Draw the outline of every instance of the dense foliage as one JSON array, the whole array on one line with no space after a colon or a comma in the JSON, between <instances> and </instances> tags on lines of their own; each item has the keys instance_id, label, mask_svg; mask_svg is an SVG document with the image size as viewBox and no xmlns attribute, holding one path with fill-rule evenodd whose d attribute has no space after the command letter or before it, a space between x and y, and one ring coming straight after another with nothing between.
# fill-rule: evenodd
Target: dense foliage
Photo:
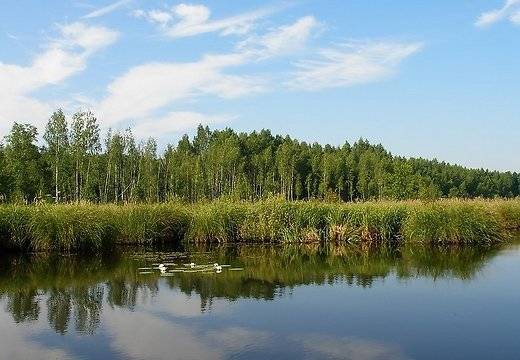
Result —
<instances>
[{"instance_id":1,"label":"dense foliage","mask_svg":"<svg viewBox=\"0 0 520 360\"><path fill-rule=\"evenodd\" d=\"M131 131L117 132L109 131L103 142L96 119L91 112L78 112L68 121L59 109L51 117L43 134L44 146L38 147L36 127L26 124L15 124L0 148L0 200L7 202L23 201L29 203L37 201L74 202L159 202L180 199L192 202L222 198L257 200L277 194L289 200L308 199L341 199L346 201L380 199L406 199L448 197L515 197L520 195L520 174L466 168L433 160L395 157L380 145L373 145L364 140L339 147L301 142L289 137L274 136L267 130L249 133L237 133L230 129L214 131L200 125L195 136L191 139L186 135L175 145L169 145L160 155L154 138L142 143L137 143Z\"/></svg>"}]
</instances>

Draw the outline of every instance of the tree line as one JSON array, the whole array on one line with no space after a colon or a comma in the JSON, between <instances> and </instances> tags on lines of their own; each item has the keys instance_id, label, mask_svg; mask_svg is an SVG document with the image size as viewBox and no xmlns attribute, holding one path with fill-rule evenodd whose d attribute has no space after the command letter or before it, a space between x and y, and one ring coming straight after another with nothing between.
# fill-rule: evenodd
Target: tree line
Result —
<instances>
[{"instance_id":1,"label":"tree line","mask_svg":"<svg viewBox=\"0 0 520 360\"><path fill-rule=\"evenodd\" d=\"M487 198L498 197L516 197L520 195L520 173L467 168L433 160L394 156L381 145L374 145L362 139L351 145L347 141L341 147L302 142L287 136L272 135L268 129L249 133L237 133L231 129L213 130L200 125L193 139L186 134L174 145L168 145L160 154L154 138L138 143L130 129L120 132L108 131L102 139L98 121L91 111L79 111L68 120L62 110L56 110L49 119L43 135L43 146L38 146L38 131L33 125L16 123L0 145L0 202L92 202L96 203L161 202L177 199L192 202L222 198L255 200L271 196L281 196L289 200L316 199L355 201L379 199L407 199L449 197Z\"/></svg>"}]
</instances>

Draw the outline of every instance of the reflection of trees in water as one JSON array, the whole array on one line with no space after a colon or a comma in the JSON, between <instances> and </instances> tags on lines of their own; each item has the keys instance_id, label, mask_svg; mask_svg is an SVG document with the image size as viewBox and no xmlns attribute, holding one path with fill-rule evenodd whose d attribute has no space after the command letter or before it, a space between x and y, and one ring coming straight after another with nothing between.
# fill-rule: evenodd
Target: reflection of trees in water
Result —
<instances>
[{"instance_id":1,"label":"reflection of trees in water","mask_svg":"<svg viewBox=\"0 0 520 360\"><path fill-rule=\"evenodd\" d=\"M133 309L138 302L138 295L148 294L152 295L157 292L157 279L143 283L136 278L134 264L119 257L101 258L62 257L54 255L14 256L0 258L0 299L5 300L5 310L11 314L15 322L35 321L39 319L42 304L46 306L48 323L57 333L66 334L72 323L76 332L93 334L100 325L104 301L111 307L121 307Z\"/></svg>"},{"instance_id":2,"label":"reflection of trees in water","mask_svg":"<svg viewBox=\"0 0 520 360\"><path fill-rule=\"evenodd\" d=\"M7 297L6 310L12 314L13 320L17 323L31 321L35 321L38 319L40 308L37 298L38 297L38 293L36 289L24 289L18 292L9 293Z\"/></svg>"},{"instance_id":3,"label":"reflection of trees in water","mask_svg":"<svg viewBox=\"0 0 520 360\"><path fill-rule=\"evenodd\" d=\"M100 323L100 314L102 309L103 291L103 285L95 285L91 287L73 288L73 293L72 300L76 331L92 334L99 325Z\"/></svg>"},{"instance_id":4,"label":"reflection of trees in water","mask_svg":"<svg viewBox=\"0 0 520 360\"><path fill-rule=\"evenodd\" d=\"M61 334L65 334L68 328L70 316L71 316L71 304L72 302L71 295L68 291L60 289L50 289L49 292L47 302L46 302L48 314L48 321L51 326L56 332Z\"/></svg>"},{"instance_id":5,"label":"reflection of trees in water","mask_svg":"<svg viewBox=\"0 0 520 360\"><path fill-rule=\"evenodd\" d=\"M244 268L244 272L226 272L215 277L204 275L184 274L168 279L169 286L180 289L187 294L196 293L200 295L203 303L211 304L211 298L226 298L231 300L246 297L269 300L281 295L299 285L322 285L340 283L350 286L368 288L373 286L378 279L382 279L393 273L397 278L404 279L418 277L426 277L434 279L450 277L465 280L471 279L499 249L495 247L443 247L421 246L387 247L376 246L312 245L292 245L268 247L260 246L224 247L213 249L213 256L221 263L231 263ZM201 252L205 248L195 248Z\"/></svg>"},{"instance_id":6,"label":"reflection of trees in water","mask_svg":"<svg viewBox=\"0 0 520 360\"><path fill-rule=\"evenodd\" d=\"M75 287L62 289L54 288L47 291L47 314L49 323L56 332L64 335L67 331L71 317L74 319L75 329L78 332L93 334L100 322L104 295L104 286L97 284L90 287Z\"/></svg>"},{"instance_id":7,"label":"reflection of trees in water","mask_svg":"<svg viewBox=\"0 0 520 360\"><path fill-rule=\"evenodd\" d=\"M500 248L496 247L448 246L437 247L427 246L411 246L402 248L402 261L397 262L395 266L396 272L398 277L404 278L421 276L436 279L450 277L465 280L471 280L482 268L490 259L496 255Z\"/></svg>"},{"instance_id":8,"label":"reflection of trees in water","mask_svg":"<svg viewBox=\"0 0 520 360\"><path fill-rule=\"evenodd\" d=\"M231 246L212 248L190 248L192 261L199 263L217 262L242 267L243 271L225 271L221 274L179 273L164 279L165 284L188 295L198 294L201 300L201 312L210 309L215 298L231 299L250 298L270 300L291 292L294 287L302 285L318 285L342 283L351 286L367 288L373 286L374 282L393 273L397 277L403 279L420 276L434 279L450 277L466 280L472 278L498 250L497 248L408 246L398 248L386 247L363 247L328 245L289 245L276 247L254 246ZM38 320L42 304L46 307L49 325L58 333L65 334L73 324L75 331L92 335L99 326L104 305L134 310L138 304L156 295L159 290L158 274L143 276L138 275L137 267L150 264L139 260L139 254L132 253L107 257L65 257L50 255L0 257L0 299L4 300L6 309L17 323Z\"/></svg>"},{"instance_id":9,"label":"reflection of trees in water","mask_svg":"<svg viewBox=\"0 0 520 360\"><path fill-rule=\"evenodd\" d=\"M120 277L106 282L107 294L107 302L112 308L117 307L124 307L133 311L138 303L138 297L144 300L153 296L158 293L158 282L155 278L151 281L143 282L144 279L135 280L137 279L129 280L128 278ZM135 270L133 270L135 277Z\"/></svg>"}]
</instances>

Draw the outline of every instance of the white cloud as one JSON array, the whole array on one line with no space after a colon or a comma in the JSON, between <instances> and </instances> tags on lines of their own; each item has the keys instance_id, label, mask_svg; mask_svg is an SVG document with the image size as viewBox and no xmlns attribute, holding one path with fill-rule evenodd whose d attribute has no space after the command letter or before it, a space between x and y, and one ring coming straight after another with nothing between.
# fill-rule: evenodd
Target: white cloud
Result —
<instances>
[{"instance_id":1,"label":"white cloud","mask_svg":"<svg viewBox=\"0 0 520 360\"><path fill-rule=\"evenodd\" d=\"M172 12L180 19L179 24L187 26L197 26L205 23L209 20L210 16L210 9L203 5L180 4L173 7Z\"/></svg>"},{"instance_id":2,"label":"white cloud","mask_svg":"<svg viewBox=\"0 0 520 360\"><path fill-rule=\"evenodd\" d=\"M7 134L8 131L13 122L29 122L38 127L41 128L46 117L48 117L52 109L51 105L36 100L29 97L22 96L15 94L9 96L3 95L0 96L0 143L1 141L1 136Z\"/></svg>"},{"instance_id":3,"label":"white cloud","mask_svg":"<svg viewBox=\"0 0 520 360\"><path fill-rule=\"evenodd\" d=\"M500 8L485 12L480 15L474 24L479 27L484 27L505 19L509 17L509 20L514 23L519 24L520 22L520 9L519 11L520 4L520 0L506 0L505 4Z\"/></svg>"},{"instance_id":4,"label":"white cloud","mask_svg":"<svg viewBox=\"0 0 520 360\"><path fill-rule=\"evenodd\" d=\"M423 45L419 43L372 42L347 44L333 48L322 49L319 53L319 59L302 61L296 64L298 69L295 73L293 79L286 84L293 89L314 90L336 87L342 87L371 82L383 79L394 74L401 61L420 50Z\"/></svg>"},{"instance_id":5,"label":"white cloud","mask_svg":"<svg viewBox=\"0 0 520 360\"><path fill-rule=\"evenodd\" d=\"M153 23L158 24L166 35L173 38L177 38L193 36L206 33L216 32L221 35L242 34L248 33L254 25L256 21L278 10L274 8L263 8L233 16L217 20L210 20L211 14L210 9L203 5L179 4L168 10L152 10L148 11L140 10L134 11L134 16L144 18Z\"/></svg>"},{"instance_id":6,"label":"white cloud","mask_svg":"<svg viewBox=\"0 0 520 360\"><path fill-rule=\"evenodd\" d=\"M56 44L65 47L73 48L78 47L82 48L83 52L81 55L85 57L115 42L119 38L119 33L113 30L100 26L90 26L79 22L77 22L60 27L62 37L56 41Z\"/></svg>"},{"instance_id":7,"label":"white cloud","mask_svg":"<svg viewBox=\"0 0 520 360\"><path fill-rule=\"evenodd\" d=\"M42 53L35 57L31 66L25 67L0 63L0 80L3 85L0 91L17 94L25 94L35 90L45 85L56 84L85 68L87 59L92 54L116 41L118 33L103 27L90 26L80 23L59 26L60 37L50 42Z\"/></svg>"},{"instance_id":8,"label":"white cloud","mask_svg":"<svg viewBox=\"0 0 520 360\"><path fill-rule=\"evenodd\" d=\"M172 20L172 15L169 13L164 11L156 10L151 10L153 11L149 11L147 15L150 20L157 23L161 25L165 25L170 21Z\"/></svg>"},{"instance_id":9,"label":"white cloud","mask_svg":"<svg viewBox=\"0 0 520 360\"><path fill-rule=\"evenodd\" d=\"M510 16L509 20L516 25L520 25L520 10L514 13Z\"/></svg>"},{"instance_id":10,"label":"white cloud","mask_svg":"<svg viewBox=\"0 0 520 360\"><path fill-rule=\"evenodd\" d=\"M111 347L126 358L133 359L142 359L146 358L161 359L219 359L223 357L221 348L212 347L200 339L192 328L178 324L147 312L133 312L112 311L104 313L104 323L107 330L110 334L109 341Z\"/></svg>"},{"instance_id":11,"label":"white cloud","mask_svg":"<svg viewBox=\"0 0 520 360\"><path fill-rule=\"evenodd\" d=\"M261 58L286 54L301 50L305 45L311 34L311 32L319 26L319 22L312 16L306 16L299 19L293 24L281 26L272 30L261 36L252 36L240 43L238 48L244 51L253 53Z\"/></svg>"},{"instance_id":12,"label":"white cloud","mask_svg":"<svg viewBox=\"0 0 520 360\"><path fill-rule=\"evenodd\" d=\"M129 0L122 0L115 2L106 6L95 10L85 15L83 18L87 18L87 19L100 17L108 14L116 10L129 3L131 1Z\"/></svg>"},{"instance_id":13,"label":"white cloud","mask_svg":"<svg viewBox=\"0 0 520 360\"><path fill-rule=\"evenodd\" d=\"M183 111L181 112L169 112L166 116L155 119L149 119L141 121L133 128L133 133L140 138L150 138L148 137L159 138L167 134L182 132L200 125L210 125L230 122L237 117L233 116L225 115L211 115L187 111ZM200 305L197 310L200 312Z\"/></svg>"},{"instance_id":14,"label":"white cloud","mask_svg":"<svg viewBox=\"0 0 520 360\"><path fill-rule=\"evenodd\" d=\"M243 64L247 59L241 54L229 54L227 55L207 55L199 61L190 63L149 63L132 68L127 73L116 79L108 86L108 96L99 104L99 111L106 124L111 125L122 121L148 118L153 115L154 111L161 109L175 101L209 94L224 98L232 98L257 92L263 91L263 80L255 77L225 74L224 69Z\"/></svg>"},{"instance_id":15,"label":"white cloud","mask_svg":"<svg viewBox=\"0 0 520 360\"><path fill-rule=\"evenodd\" d=\"M8 38L12 40L18 41L19 39L19 37L15 35L8 32L5 33Z\"/></svg>"},{"instance_id":16,"label":"white cloud","mask_svg":"<svg viewBox=\"0 0 520 360\"><path fill-rule=\"evenodd\" d=\"M54 347L46 346L37 340L38 337L46 333L48 326L45 318L41 317L37 321L31 322L30 326L23 326L14 322L9 316L8 312L4 311L0 311L0 332L2 335L2 358L13 360L36 359L70 359L72 354L67 353L64 349L60 349L58 346Z\"/></svg>"},{"instance_id":17,"label":"white cloud","mask_svg":"<svg viewBox=\"0 0 520 360\"><path fill-rule=\"evenodd\" d=\"M24 66L0 63L0 116L0 133L4 133L13 121L30 121L39 126L47 118L52 110L52 104L46 103L31 97L31 93L46 86L58 84L73 75L84 70L86 66L88 58L94 53L116 41L118 33L104 27L96 26L90 26L80 23L73 23L58 27L59 37L51 41L40 54L35 57L29 66Z\"/></svg>"}]
</instances>

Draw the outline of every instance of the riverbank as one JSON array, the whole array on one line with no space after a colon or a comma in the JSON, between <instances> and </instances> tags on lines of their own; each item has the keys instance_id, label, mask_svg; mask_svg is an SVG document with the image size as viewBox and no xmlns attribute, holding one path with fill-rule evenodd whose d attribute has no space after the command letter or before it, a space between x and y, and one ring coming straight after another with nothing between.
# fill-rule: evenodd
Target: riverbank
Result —
<instances>
[{"instance_id":1,"label":"riverbank","mask_svg":"<svg viewBox=\"0 0 520 360\"><path fill-rule=\"evenodd\" d=\"M105 205L0 205L0 247L26 251L52 251L102 250L116 244L135 244L184 241L196 243L215 242L260 242L264 243L319 242L347 242L352 243L379 242L464 243L493 243L507 240L515 230L520 229L520 200L444 200L432 202L411 201L397 202L333 203L316 201L292 202L273 199L259 202L239 202L221 201L193 204L171 203L159 204Z\"/></svg>"}]
</instances>

